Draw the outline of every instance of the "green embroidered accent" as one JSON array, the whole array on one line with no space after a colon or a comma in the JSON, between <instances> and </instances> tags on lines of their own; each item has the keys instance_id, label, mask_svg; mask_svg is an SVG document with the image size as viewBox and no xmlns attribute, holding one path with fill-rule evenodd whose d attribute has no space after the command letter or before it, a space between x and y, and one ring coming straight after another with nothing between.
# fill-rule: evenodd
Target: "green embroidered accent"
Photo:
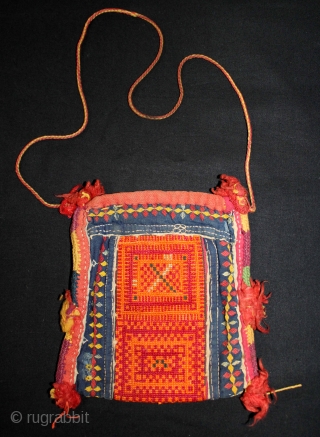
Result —
<instances>
[{"instance_id":1,"label":"green embroidered accent","mask_svg":"<svg viewBox=\"0 0 320 437\"><path fill-rule=\"evenodd\" d=\"M250 286L250 266L247 266L243 268L243 279L246 284L246 285Z\"/></svg>"}]
</instances>

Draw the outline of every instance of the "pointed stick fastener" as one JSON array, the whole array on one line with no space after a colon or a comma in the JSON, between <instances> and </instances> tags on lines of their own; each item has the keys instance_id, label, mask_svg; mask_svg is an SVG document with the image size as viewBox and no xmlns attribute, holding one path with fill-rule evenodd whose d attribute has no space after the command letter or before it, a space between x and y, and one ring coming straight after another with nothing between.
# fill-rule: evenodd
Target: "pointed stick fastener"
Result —
<instances>
[{"instance_id":1,"label":"pointed stick fastener","mask_svg":"<svg viewBox=\"0 0 320 437\"><path fill-rule=\"evenodd\" d=\"M302 384L298 384L296 385L285 387L278 389L277 389L272 392L267 392L268 395L270 395L274 392L276 392L276 393L284 391L294 389L303 387L302 386Z\"/></svg>"}]
</instances>

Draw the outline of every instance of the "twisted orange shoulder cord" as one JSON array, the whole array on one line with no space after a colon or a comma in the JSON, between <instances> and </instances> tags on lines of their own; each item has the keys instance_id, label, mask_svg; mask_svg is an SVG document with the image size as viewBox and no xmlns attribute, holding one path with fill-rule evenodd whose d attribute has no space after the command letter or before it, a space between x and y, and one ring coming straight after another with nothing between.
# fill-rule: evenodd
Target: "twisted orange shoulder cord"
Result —
<instances>
[{"instance_id":1,"label":"twisted orange shoulder cord","mask_svg":"<svg viewBox=\"0 0 320 437\"><path fill-rule=\"evenodd\" d=\"M113 8L108 8L95 12L86 22L77 46L76 57L76 70L77 84L83 107L84 115L84 119L81 127L73 133L65 135L47 135L38 137L29 142L21 151L17 158L15 170L19 179L26 188L44 205L51 208L58 208L60 204L52 204L45 201L34 188L29 185L22 176L20 170L20 165L22 157L29 148L40 141L49 140L64 140L76 137L84 131L88 122L88 109L82 86L81 75L81 47L90 23L97 17L102 14L112 12L124 14L147 21L157 30L159 37L159 47L158 52L154 60L149 66L133 84L130 89L128 95L128 100L130 108L140 117L149 119L158 120L167 118L174 114L181 104L184 94L181 76L182 66L189 60L197 58L206 60L219 68L226 77L237 94L241 103L247 126L248 135L247 140L247 146L245 162L245 174L250 197L250 212L254 212L256 208L250 175L249 165L250 161L252 138L252 131L251 124L247 108L243 97L240 91L229 74L218 62L207 56L200 54L192 54L186 57L180 62L177 73L178 84L180 93L177 102L171 111L165 114L156 116L154 115L148 115L141 112L135 107L132 101L132 94L137 85L147 76L157 63L161 55L163 48L163 36L161 30L152 20L145 16L138 13L126 10Z\"/></svg>"}]
</instances>

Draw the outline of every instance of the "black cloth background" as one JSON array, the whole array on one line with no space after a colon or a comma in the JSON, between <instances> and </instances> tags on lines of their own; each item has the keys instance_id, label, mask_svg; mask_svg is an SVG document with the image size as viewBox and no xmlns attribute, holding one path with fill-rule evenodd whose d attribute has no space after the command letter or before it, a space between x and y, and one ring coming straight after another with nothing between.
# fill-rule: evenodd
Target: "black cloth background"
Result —
<instances>
[{"instance_id":1,"label":"black cloth background","mask_svg":"<svg viewBox=\"0 0 320 437\"><path fill-rule=\"evenodd\" d=\"M319 434L319 245L319 96L320 6L314 1L238 1L234 0L118 1L87 0L77 1L34 0L1 2L1 92L2 258L1 426L13 435L64 435L152 437L267 436L314 436ZM281 393L266 419L251 428L246 425L248 415L237 398L189 404L158 405L125 403L100 399L84 399L78 410L89 423L57 425L55 432L46 423L46 415L60 412L47 395L54 376L63 334L59 327L60 294L68 287L71 267L70 221L53 209L45 208L21 185L14 173L14 162L22 147L34 137L47 134L66 134L78 130L84 117L75 81L75 48L86 19L97 10L108 7L126 8L148 16L160 26L166 39L161 61L134 93L135 106L149 114L161 114L170 110L177 100L176 70L181 58L192 53L202 53L214 58L227 69L244 95L253 124L252 180L257 202L257 212L250 215L252 238L252 277L268 280L267 291L273 291L267 311L270 335L256 334L257 353L270 373L270 384L276 388L302 383L302 388ZM89 125L79 138L61 142L46 141L33 147L22 160L21 171L27 181L49 202L57 202L53 194L65 193L78 183L99 178L108 193L149 189L207 191L217 183L217 174L225 173L239 177L245 185L243 166L246 143L246 129L239 100L223 75L209 63L197 59L187 63L183 71L185 98L181 107L172 117L160 122L140 119L128 108L126 95L130 86L154 58L158 45L157 33L147 22L117 14L99 16L90 27L82 54L83 82L89 108ZM14 410L22 413L21 423L13 423L9 417Z\"/></svg>"}]
</instances>

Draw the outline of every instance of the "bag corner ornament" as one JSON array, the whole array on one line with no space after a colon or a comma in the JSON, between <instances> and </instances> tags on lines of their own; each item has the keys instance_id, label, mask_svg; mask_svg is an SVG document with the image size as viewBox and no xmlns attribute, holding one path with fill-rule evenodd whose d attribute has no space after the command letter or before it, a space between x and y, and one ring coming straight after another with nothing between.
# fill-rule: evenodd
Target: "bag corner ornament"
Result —
<instances>
[{"instance_id":1,"label":"bag corner ornament","mask_svg":"<svg viewBox=\"0 0 320 437\"><path fill-rule=\"evenodd\" d=\"M264 283L250 278L250 233L248 213L256 211L249 169L252 136L249 115L242 95L230 76L219 63L204 55L190 55L183 59L178 68L179 99L174 108L164 116L149 116L138 111L132 103L132 92L159 60L162 51L163 39L161 31L153 21L139 13L118 9L104 9L94 14L87 20L77 47L77 80L84 111L84 122L80 129L72 134L63 136L55 135L39 137L27 144L18 156L16 170L19 180L46 206L55 208L72 219L71 232L73 259L71 290L66 291L61 311L61 326L65 334L61 348L55 382L51 391L51 396L64 415L81 403L81 396L96 397L132 402L151 402L155 403L192 402L239 395L245 407L254 414L253 424L264 417L275 394L268 384L268 374L261 361L256 358L254 331L269 332L263 321L269 296L264 294ZM114 12L140 18L150 23L158 32L160 43L157 57L130 88L128 98L131 109L138 115L145 118L158 119L169 117L179 108L183 97L181 70L187 60L197 58L211 62L224 73L240 99L248 129L248 140L245 168L248 190L243 187L237 178L221 174L219 186L209 193L162 191L141 191L111 194L106 194L100 181L75 186L70 193L61 195L61 205L47 203L23 178L20 172L20 162L25 152L34 144L43 140L62 140L77 136L85 129L88 119L88 111L81 83L80 64L81 45L91 21L105 12Z\"/></svg>"}]
</instances>

